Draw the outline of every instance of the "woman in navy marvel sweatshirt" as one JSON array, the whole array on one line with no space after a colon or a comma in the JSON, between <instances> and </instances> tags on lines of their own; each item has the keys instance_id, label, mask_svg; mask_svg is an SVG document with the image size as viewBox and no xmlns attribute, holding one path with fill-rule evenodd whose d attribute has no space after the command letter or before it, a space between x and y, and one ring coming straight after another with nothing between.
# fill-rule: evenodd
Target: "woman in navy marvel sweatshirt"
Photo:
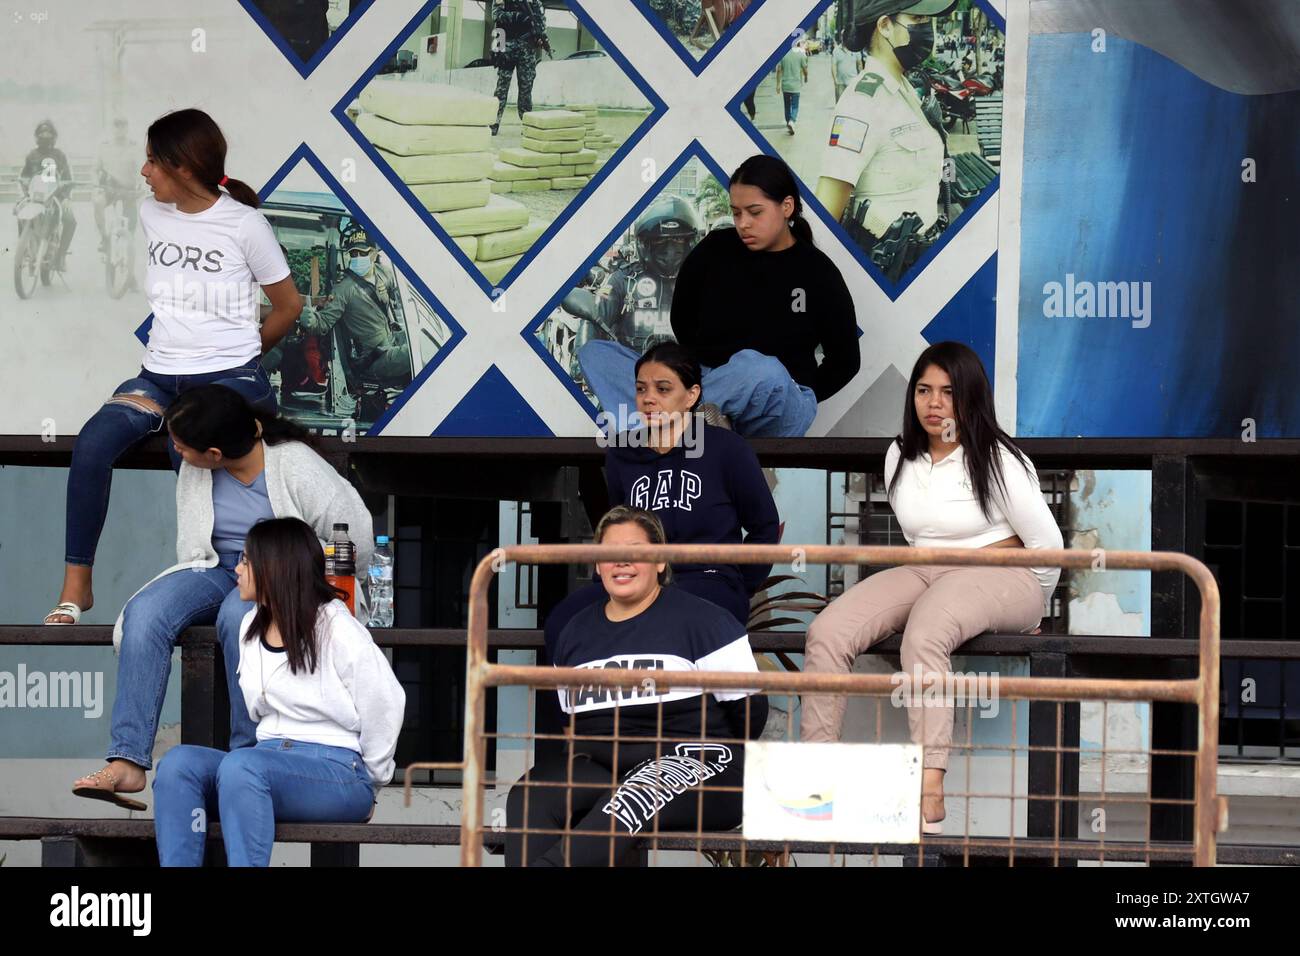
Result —
<instances>
[{"instance_id":1,"label":"woman in navy marvel sweatshirt","mask_svg":"<svg viewBox=\"0 0 1300 956\"><path fill-rule=\"evenodd\" d=\"M622 504L650 511L662 522L669 544L777 543L780 534L777 509L755 454L743 438L726 429L704 424L696 410L703 400L700 363L678 343L664 342L649 349L635 365L637 410L650 427L635 434L623 433L606 451L605 472L611 506ZM673 585L721 606L746 626L751 598L771 572L771 565L681 565L674 565ZM558 603L545 620L546 645L552 650L562 628L579 610L608 597L598 577ZM647 438L658 445L645 446Z\"/></svg>"}]
</instances>

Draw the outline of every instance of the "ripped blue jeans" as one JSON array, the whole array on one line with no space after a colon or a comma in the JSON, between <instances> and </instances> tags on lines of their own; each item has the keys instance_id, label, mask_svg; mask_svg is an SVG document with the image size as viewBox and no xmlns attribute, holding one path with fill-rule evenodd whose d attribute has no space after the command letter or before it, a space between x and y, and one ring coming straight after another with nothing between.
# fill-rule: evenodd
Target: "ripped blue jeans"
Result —
<instances>
[{"instance_id":1,"label":"ripped blue jeans","mask_svg":"<svg viewBox=\"0 0 1300 956\"><path fill-rule=\"evenodd\" d=\"M65 563L91 567L107 513L114 464L127 450L163 428L163 416L120 396L137 396L148 399L165 409L179 394L201 385L220 384L241 393L256 409L274 413L277 405L270 382L258 358L239 367L192 375L162 375L142 368L138 377L123 382L108 400L83 426L74 446L67 487L65 547ZM169 440L168 447L174 469L179 470L180 459Z\"/></svg>"}]
</instances>

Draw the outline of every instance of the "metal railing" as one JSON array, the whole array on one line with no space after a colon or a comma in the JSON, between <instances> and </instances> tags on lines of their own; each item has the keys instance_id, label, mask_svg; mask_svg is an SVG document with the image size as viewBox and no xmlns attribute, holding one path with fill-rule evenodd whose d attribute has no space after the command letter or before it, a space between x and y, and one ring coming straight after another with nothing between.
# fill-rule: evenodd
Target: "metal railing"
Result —
<instances>
[{"instance_id":1,"label":"metal railing","mask_svg":"<svg viewBox=\"0 0 1300 956\"><path fill-rule=\"evenodd\" d=\"M458 763L416 763L406 769L406 790L409 803L412 770L462 770L461 864L479 866L483 850L486 758L485 709L487 688L504 686L637 688L646 675L633 671L490 664L487 658L488 588L492 576L510 563L550 564L622 560L644 562L803 564L933 565L987 567L1057 567L1085 570L1097 568L1097 552L1053 550L761 545L536 545L497 549L480 561L470 584L464 757ZM1196 678L1178 680L1003 677L998 684L1001 697L1014 701L1136 701L1181 703L1198 707L1199 739L1196 751L1149 751L1149 755L1195 757L1194 829L1191 853L1195 865L1213 865L1217 833L1225 820L1216 789L1219 693L1219 594L1215 580L1204 565L1189 556L1171 552L1106 551L1103 557L1105 570L1179 571L1191 579L1200 592L1199 663ZM654 680L660 688L751 689L770 694L840 694L889 696L897 686L892 674L674 672L655 671ZM1076 847L1062 847L1059 834L1048 849L1053 857L1077 855ZM1161 858L1168 848L1152 847L1149 837L1138 859ZM1102 854L1117 859L1114 843L1108 851L1103 840ZM975 844L968 835L963 845L967 856Z\"/></svg>"}]
</instances>

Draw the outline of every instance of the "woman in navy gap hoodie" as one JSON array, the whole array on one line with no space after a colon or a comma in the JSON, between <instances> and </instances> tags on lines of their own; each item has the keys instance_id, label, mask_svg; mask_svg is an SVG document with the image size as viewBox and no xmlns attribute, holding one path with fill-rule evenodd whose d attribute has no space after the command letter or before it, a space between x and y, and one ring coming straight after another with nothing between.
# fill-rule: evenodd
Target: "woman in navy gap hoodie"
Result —
<instances>
[{"instance_id":1,"label":"woman in navy gap hoodie","mask_svg":"<svg viewBox=\"0 0 1300 956\"><path fill-rule=\"evenodd\" d=\"M606 451L605 472L611 506L623 504L653 512L663 525L669 544L777 543L779 535L778 512L756 456L745 440L728 429L707 425L696 411L703 400L701 366L691 353L673 341L651 347L635 364L637 410L645 421L661 426L657 433L663 447L643 447L629 432L619 435ZM723 607L743 625L748 623L750 599L770 573L771 565L707 565L675 564L673 585ZM547 617L544 627L548 649L553 648L563 627L580 609L609 598L598 577L560 602ZM642 430L635 437L656 436L655 432Z\"/></svg>"}]
</instances>

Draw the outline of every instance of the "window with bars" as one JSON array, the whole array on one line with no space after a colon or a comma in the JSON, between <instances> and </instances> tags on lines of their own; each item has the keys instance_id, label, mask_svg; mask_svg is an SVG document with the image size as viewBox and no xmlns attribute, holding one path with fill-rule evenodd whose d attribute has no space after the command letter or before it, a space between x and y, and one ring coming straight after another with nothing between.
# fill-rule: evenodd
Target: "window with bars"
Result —
<instances>
[{"instance_id":1,"label":"window with bars","mask_svg":"<svg viewBox=\"0 0 1300 956\"><path fill-rule=\"evenodd\" d=\"M1300 640L1300 503L1217 495L1203 499L1203 559L1215 576L1221 592L1221 638L1225 643L1237 640ZM1300 662L1280 660L1228 659L1222 664L1221 753L1223 757L1250 760L1294 760L1300 757Z\"/></svg>"}]
</instances>

